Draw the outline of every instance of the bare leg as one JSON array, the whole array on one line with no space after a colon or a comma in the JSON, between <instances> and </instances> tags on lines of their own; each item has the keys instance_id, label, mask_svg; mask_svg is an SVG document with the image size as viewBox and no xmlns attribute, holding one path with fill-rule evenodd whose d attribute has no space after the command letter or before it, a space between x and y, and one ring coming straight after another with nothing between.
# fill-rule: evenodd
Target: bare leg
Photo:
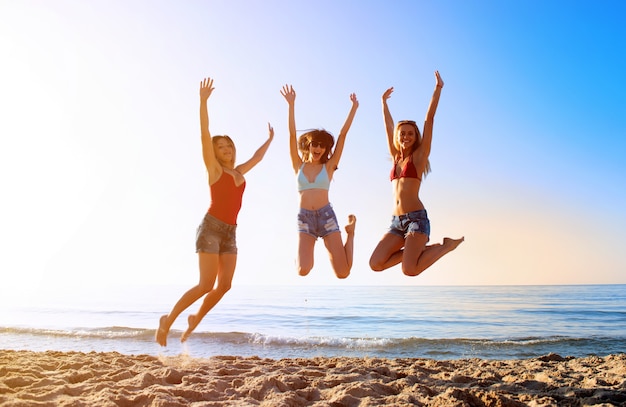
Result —
<instances>
[{"instance_id":1,"label":"bare leg","mask_svg":"<svg viewBox=\"0 0 626 407\"><path fill-rule=\"evenodd\" d=\"M299 235L299 242L297 264L297 268L299 276L305 276L309 274L313 267L314 263L314 249L316 238L308 234L300 232Z\"/></svg>"},{"instance_id":2,"label":"bare leg","mask_svg":"<svg viewBox=\"0 0 626 407\"><path fill-rule=\"evenodd\" d=\"M167 346L167 337L171 326L179 315L187 308L212 289L217 276L218 254L199 253L199 262L200 276L198 285L194 286L185 293L183 295L174 306L169 314L161 316L159 323L159 327L155 335L156 342L163 346Z\"/></svg>"},{"instance_id":3,"label":"bare leg","mask_svg":"<svg viewBox=\"0 0 626 407\"><path fill-rule=\"evenodd\" d=\"M412 276L416 276L433 264L444 255L453 250L465 239L455 239L445 238L443 244L436 244L424 246L427 239L424 235L419 234L415 234L419 239L406 239L394 234L388 233L383 236L370 258L370 267L375 271L382 271L401 263L403 263L403 273ZM408 266L415 263L414 267ZM406 270L404 270L404 265L407 265Z\"/></svg>"},{"instance_id":4,"label":"bare leg","mask_svg":"<svg viewBox=\"0 0 626 407\"><path fill-rule=\"evenodd\" d=\"M414 256L406 256L403 260L403 273L409 276L416 276L420 274L446 254L455 249L458 245L464 241L464 237L458 239L444 238L443 244L438 244L430 246L426 246L423 250L416 249L415 252L420 252L420 253L416 260ZM412 237L410 235L407 239L407 247L411 244L409 241ZM408 253L405 245L405 254L409 254ZM416 234L419 240L419 234Z\"/></svg>"},{"instance_id":5,"label":"bare leg","mask_svg":"<svg viewBox=\"0 0 626 407\"><path fill-rule=\"evenodd\" d=\"M217 287L214 289L208 292L198 312L194 316L193 314L188 317L188 328L181 337L181 342L185 342L204 317L221 299L230 289L235 269L237 258L237 254L223 254L219 256L219 263L217 275Z\"/></svg>"},{"instance_id":6,"label":"bare leg","mask_svg":"<svg viewBox=\"0 0 626 407\"><path fill-rule=\"evenodd\" d=\"M328 251L332 266L335 273L338 278L343 279L348 277L353 263L354 238L356 219L355 215L349 215L348 219L348 223L345 227L347 236L345 246L342 242L340 233L333 233L325 237L324 240L325 245Z\"/></svg>"},{"instance_id":7,"label":"bare leg","mask_svg":"<svg viewBox=\"0 0 626 407\"><path fill-rule=\"evenodd\" d=\"M162 315L159 320L159 328L158 328L156 333L155 334L155 341L162 346L166 346L167 344L167 336L169 332L168 323L168 315Z\"/></svg>"},{"instance_id":8,"label":"bare leg","mask_svg":"<svg viewBox=\"0 0 626 407\"><path fill-rule=\"evenodd\" d=\"M345 227L346 235L346 242L344 246L344 251L345 251L348 268L348 272L350 271L353 264L354 240L355 231L356 223L356 216L351 213L348 217L348 223Z\"/></svg>"},{"instance_id":9,"label":"bare leg","mask_svg":"<svg viewBox=\"0 0 626 407\"><path fill-rule=\"evenodd\" d=\"M387 233L382 238L373 252L370 259L370 268L374 271L383 271L398 264L402 261L403 253L403 249L405 242L404 238L395 234Z\"/></svg>"}]
</instances>

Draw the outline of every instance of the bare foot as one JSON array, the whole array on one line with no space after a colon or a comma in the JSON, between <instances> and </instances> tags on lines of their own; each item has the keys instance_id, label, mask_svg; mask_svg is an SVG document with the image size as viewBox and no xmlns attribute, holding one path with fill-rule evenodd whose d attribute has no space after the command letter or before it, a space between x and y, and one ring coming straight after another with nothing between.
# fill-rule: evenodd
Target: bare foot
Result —
<instances>
[{"instance_id":1,"label":"bare foot","mask_svg":"<svg viewBox=\"0 0 626 407\"><path fill-rule=\"evenodd\" d=\"M348 217L348 223L345 227L345 230L347 234L354 234L355 230L356 219L355 215L351 214Z\"/></svg>"},{"instance_id":2,"label":"bare foot","mask_svg":"<svg viewBox=\"0 0 626 407\"><path fill-rule=\"evenodd\" d=\"M167 344L167 338L169 331L167 327L167 322L168 316L164 315L160 317L159 323L159 327L157 330L155 334L155 339L158 344L162 346L166 346Z\"/></svg>"},{"instance_id":3,"label":"bare foot","mask_svg":"<svg viewBox=\"0 0 626 407\"><path fill-rule=\"evenodd\" d=\"M464 241L464 236L459 239L453 239L445 237L443 241L443 245L449 248L450 251L454 250L454 249Z\"/></svg>"},{"instance_id":4,"label":"bare foot","mask_svg":"<svg viewBox=\"0 0 626 407\"><path fill-rule=\"evenodd\" d=\"M185 343L197 325L196 318L196 316L192 314L188 316L188 327L186 331L182 334L180 341Z\"/></svg>"}]
</instances>

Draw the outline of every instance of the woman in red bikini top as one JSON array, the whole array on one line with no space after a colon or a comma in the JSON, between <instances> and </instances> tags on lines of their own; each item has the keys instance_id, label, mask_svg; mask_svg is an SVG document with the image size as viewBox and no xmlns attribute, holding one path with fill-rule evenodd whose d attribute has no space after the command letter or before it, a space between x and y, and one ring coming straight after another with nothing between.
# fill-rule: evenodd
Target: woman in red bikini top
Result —
<instances>
[{"instance_id":1,"label":"woman in red bikini top","mask_svg":"<svg viewBox=\"0 0 626 407\"><path fill-rule=\"evenodd\" d=\"M394 163L389 177L393 185L394 205L392 224L375 249L370 259L370 267L375 271L381 271L401 263L403 273L409 276L417 276L443 256L457 247L464 239L455 239L445 238L442 244L427 245L430 233L430 223L424 206L419 196L422 180L430 171L429 157L431 146L434 118L442 89L444 84L437 70L435 74L436 84L425 119L423 136L414 121L400 121L395 126L387 103L393 91L393 87L386 90L382 97L383 116L387 135L388 147Z\"/></svg>"},{"instance_id":2,"label":"woman in red bikini top","mask_svg":"<svg viewBox=\"0 0 626 407\"><path fill-rule=\"evenodd\" d=\"M211 136L209 129L209 120L207 108L207 101L213 90L213 79L205 78L200 85L200 114L202 151L211 191L211 203L207 213L198 229L196 243L196 251L199 257L200 277L198 284L187 291L174 306L170 313L161 317L155 338L161 346L166 346L169 329L180 313L204 296L204 300L198 312L188 317L188 329L181 335L181 342L185 341L207 313L212 309L230 288L235 269L237 254L235 236L237 217L241 206L245 183L244 175L260 162L272 141L274 133L273 129L268 123L269 137L248 161L235 166L236 150L233 141L227 136Z\"/></svg>"}]
</instances>

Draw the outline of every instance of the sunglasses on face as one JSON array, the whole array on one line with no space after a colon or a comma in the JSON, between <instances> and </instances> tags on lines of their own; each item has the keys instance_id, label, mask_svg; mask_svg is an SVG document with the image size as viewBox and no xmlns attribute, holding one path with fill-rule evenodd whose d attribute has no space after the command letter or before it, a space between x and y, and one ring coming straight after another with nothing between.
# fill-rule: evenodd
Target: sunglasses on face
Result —
<instances>
[{"instance_id":1,"label":"sunglasses on face","mask_svg":"<svg viewBox=\"0 0 626 407\"><path fill-rule=\"evenodd\" d=\"M319 141L311 141L310 146L314 148L320 147L321 148L325 148L325 144Z\"/></svg>"}]
</instances>

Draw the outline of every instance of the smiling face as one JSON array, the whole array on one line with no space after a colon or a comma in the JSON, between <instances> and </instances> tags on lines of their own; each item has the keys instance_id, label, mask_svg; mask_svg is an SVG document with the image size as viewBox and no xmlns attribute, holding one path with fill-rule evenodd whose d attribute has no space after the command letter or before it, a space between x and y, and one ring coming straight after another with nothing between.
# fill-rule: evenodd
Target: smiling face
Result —
<instances>
[{"instance_id":1,"label":"smiling face","mask_svg":"<svg viewBox=\"0 0 626 407\"><path fill-rule=\"evenodd\" d=\"M233 168L234 166L236 155L236 150L233 141L227 136L214 136L212 139L215 155L216 159L220 162L221 165L229 168Z\"/></svg>"},{"instance_id":2,"label":"smiling face","mask_svg":"<svg viewBox=\"0 0 626 407\"><path fill-rule=\"evenodd\" d=\"M315 163L325 163L328 161L334 142L333 136L325 130L313 130L300 136L298 146L302 156L303 161Z\"/></svg>"},{"instance_id":3,"label":"smiling face","mask_svg":"<svg viewBox=\"0 0 626 407\"><path fill-rule=\"evenodd\" d=\"M394 142L395 148L406 153L412 153L418 147L421 142L421 136L415 122L409 121L402 121L397 124L395 132Z\"/></svg>"},{"instance_id":4,"label":"smiling face","mask_svg":"<svg viewBox=\"0 0 626 407\"><path fill-rule=\"evenodd\" d=\"M324 143L320 141L315 140L309 143L309 154L311 161L315 162L319 162L323 156L327 156L326 152L327 148L325 144Z\"/></svg>"}]
</instances>

